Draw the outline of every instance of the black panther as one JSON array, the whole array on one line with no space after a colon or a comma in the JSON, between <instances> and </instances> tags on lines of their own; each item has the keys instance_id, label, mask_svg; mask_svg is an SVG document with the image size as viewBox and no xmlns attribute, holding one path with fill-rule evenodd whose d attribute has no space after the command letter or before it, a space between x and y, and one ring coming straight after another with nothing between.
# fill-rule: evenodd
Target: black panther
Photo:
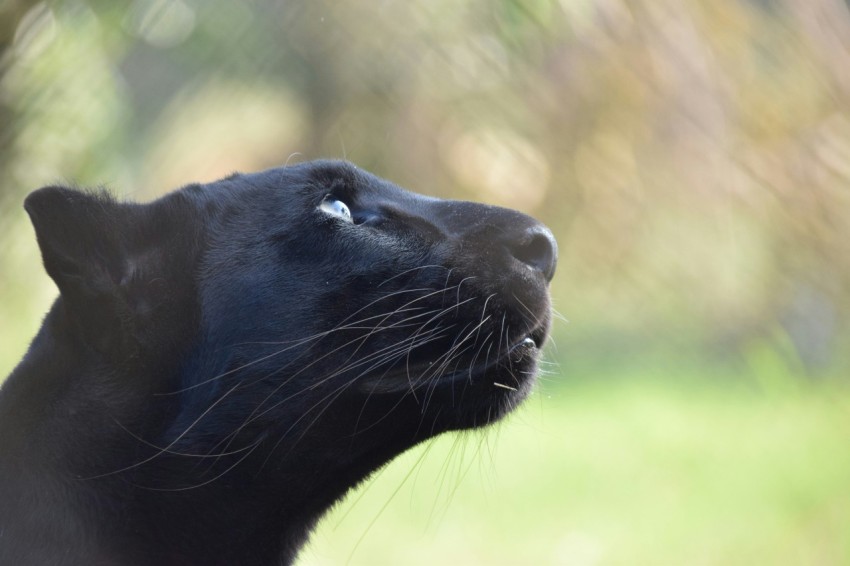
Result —
<instances>
[{"instance_id":1,"label":"black panther","mask_svg":"<svg viewBox=\"0 0 850 566\"><path fill-rule=\"evenodd\" d=\"M344 162L322 161L228 177L210 184L188 186L147 204L121 203L104 193L52 186L36 190L26 200L46 269L61 291L25 356L0 389L0 565L266 565L291 563L322 513L376 469L418 442L446 431L487 426L509 412L529 393L550 323L549 283L555 270L557 247L550 230L531 218L510 209L416 195Z\"/></svg>"}]
</instances>

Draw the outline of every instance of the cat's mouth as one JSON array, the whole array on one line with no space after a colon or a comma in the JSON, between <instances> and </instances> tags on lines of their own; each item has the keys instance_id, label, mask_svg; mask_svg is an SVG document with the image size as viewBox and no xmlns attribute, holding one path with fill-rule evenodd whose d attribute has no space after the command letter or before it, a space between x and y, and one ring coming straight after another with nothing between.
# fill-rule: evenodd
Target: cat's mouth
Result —
<instances>
[{"instance_id":1,"label":"cat's mouth","mask_svg":"<svg viewBox=\"0 0 850 566\"><path fill-rule=\"evenodd\" d=\"M508 347L492 345L487 353L482 353L484 348L479 349L478 354L454 364L445 364L444 368L434 367L434 361L421 361L364 378L358 387L369 394L414 393L418 390L437 387L449 386L465 382L473 384L489 378L489 385L510 390L517 390L523 381L531 379L538 355L546 337L545 328L539 328L523 336ZM499 376L495 381L487 376ZM492 349L496 349L496 356L493 355Z\"/></svg>"},{"instance_id":2,"label":"cat's mouth","mask_svg":"<svg viewBox=\"0 0 850 566\"><path fill-rule=\"evenodd\" d=\"M521 341L510 348L509 354L518 361L522 361L522 359L530 353L535 354L540 348L538 342L532 335L528 335Z\"/></svg>"}]
</instances>

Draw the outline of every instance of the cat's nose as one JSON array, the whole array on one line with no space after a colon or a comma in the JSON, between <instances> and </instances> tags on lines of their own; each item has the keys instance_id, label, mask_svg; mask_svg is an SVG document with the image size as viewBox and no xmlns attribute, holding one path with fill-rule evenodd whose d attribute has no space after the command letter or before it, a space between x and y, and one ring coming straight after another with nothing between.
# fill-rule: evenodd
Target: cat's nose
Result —
<instances>
[{"instance_id":1,"label":"cat's nose","mask_svg":"<svg viewBox=\"0 0 850 566\"><path fill-rule=\"evenodd\" d=\"M548 282L553 278L556 266L558 253L557 244L551 231L543 225L537 224L511 233L505 234L503 242L513 257L532 268L543 273Z\"/></svg>"}]
</instances>

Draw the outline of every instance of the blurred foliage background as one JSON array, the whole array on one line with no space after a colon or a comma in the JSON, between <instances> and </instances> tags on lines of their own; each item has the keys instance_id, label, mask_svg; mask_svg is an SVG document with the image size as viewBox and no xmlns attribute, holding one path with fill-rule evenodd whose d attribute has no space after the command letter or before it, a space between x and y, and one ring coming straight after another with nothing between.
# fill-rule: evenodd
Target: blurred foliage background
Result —
<instances>
[{"instance_id":1,"label":"blurred foliage background","mask_svg":"<svg viewBox=\"0 0 850 566\"><path fill-rule=\"evenodd\" d=\"M850 564L850 80L850 9L844 0L251 0L239 2L220 0L1 0L0 13L0 375L6 375L20 357L57 291L42 271L33 234L20 204L28 191L46 184L104 185L121 197L145 201L183 184L312 158L343 157L415 191L516 207L545 221L556 233L562 254L552 293L559 313L541 386L520 414L490 433L445 438L407 454L327 518L300 564L706 564Z\"/></svg>"}]
</instances>

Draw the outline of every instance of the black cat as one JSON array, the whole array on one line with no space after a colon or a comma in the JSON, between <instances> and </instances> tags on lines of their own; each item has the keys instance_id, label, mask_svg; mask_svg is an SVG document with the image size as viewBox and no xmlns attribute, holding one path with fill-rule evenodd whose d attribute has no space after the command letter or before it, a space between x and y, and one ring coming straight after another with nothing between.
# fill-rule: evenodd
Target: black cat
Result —
<instances>
[{"instance_id":1,"label":"black cat","mask_svg":"<svg viewBox=\"0 0 850 566\"><path fill-rule=\"evenodd\" d=\"M61 291L25 357L0 389L0 565L266 565L290 563L323 512L369 474L406 449L444 431L484 426L504 416L528 394L551 319L548 286L555 268L557 249L551 232L533 219L510 209L417 196L344 162L315 162L186 187L149 204L118 203L107 195L48 186L26 198L47 271Z\"/></svg>"}]
</instances>

